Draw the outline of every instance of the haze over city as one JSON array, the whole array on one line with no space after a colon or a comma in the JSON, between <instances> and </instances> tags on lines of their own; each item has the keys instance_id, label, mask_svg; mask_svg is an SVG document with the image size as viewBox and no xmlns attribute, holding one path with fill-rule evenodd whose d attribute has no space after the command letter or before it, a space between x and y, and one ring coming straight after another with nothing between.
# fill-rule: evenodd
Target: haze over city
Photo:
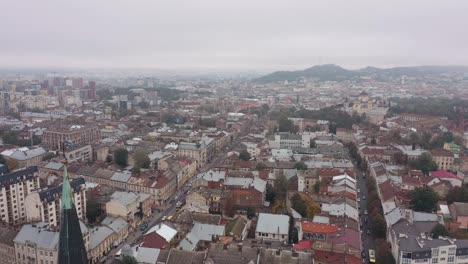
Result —
<instances>
[{"instance_id":1,"label":"haze over city","mask_svg":"<svg viewBox=\"0 0 468 264\"><path fill-rule=\"evenodd\" d=\"M68 2L47 0L43 1L1 1L2 21L0 28L0 68L12 67L45 68L49 67L106 68L208 69L223 70L282 70L301 69L314 65L331 63L353 68L372 66L386 67L424 65L464 65L468 59L468 40L463 26L468 23L466 15L468 4L464 1L271 1L218 1L212 0L190 1L92 1L88 0Z\"/></svg>"}]
</instances>

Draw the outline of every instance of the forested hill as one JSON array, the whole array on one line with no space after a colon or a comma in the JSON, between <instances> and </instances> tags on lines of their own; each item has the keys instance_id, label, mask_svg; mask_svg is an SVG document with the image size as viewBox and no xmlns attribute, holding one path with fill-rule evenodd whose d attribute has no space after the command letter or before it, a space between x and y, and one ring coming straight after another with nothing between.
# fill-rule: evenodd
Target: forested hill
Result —
<instances>
[{"instance_id":1,"label":"forested hill","mask_svg":"<svg viewBox=\"0 0 468 264\"><path fill-rule=\"evenodd\" d=\"M412 76L420 76L435 75L447 73L468 73L468 66L425 66L403 67L387 68L387 69L372 67L368 67L357 70L349 70L333 64L328 64L324 65L318 65L304 70L294 71L278 71L253 80L260 83L268 83L282 81L294 81L303 78L316 78L322 81L331 81L348 80L365 76L391 77Z\"/></svg>"}]
</instances>

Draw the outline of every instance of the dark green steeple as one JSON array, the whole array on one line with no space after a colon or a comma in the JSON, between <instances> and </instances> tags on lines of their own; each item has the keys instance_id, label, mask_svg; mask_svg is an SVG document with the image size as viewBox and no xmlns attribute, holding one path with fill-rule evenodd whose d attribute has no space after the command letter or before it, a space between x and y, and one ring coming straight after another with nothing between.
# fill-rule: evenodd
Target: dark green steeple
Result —
<instances>
[{"instance_id":1,"label":"dark green steeple","mask_svg":"<svg viewBox=\"0 0 468 264\"><path fill-rule=\"evenodd\" d=\"M71 188L67 172L67 165L65 161L62 188L62 199L61 218L59 242L58 264L87 264L88 262L87 254L84 242L79 220L73 200Z\"/></svg>"}]
</instances>

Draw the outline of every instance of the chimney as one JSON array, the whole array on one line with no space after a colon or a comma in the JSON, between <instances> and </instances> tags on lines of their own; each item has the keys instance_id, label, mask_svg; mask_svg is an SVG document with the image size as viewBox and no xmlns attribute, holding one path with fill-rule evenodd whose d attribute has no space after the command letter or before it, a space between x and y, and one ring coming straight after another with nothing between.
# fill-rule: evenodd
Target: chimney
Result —
<instances>
[{"instance_id":1,"label":"chimney","mask_svg":"<svg viewBox=\"0 0 468 264\"><path fill-rule=\"evenodd\" d=\"M226 251L227 251L228 247L228 245L227 244L223 244L223 250Z\"/></svg>"},{"instance_id":2,"label":"chimney","mask_svg":"<svg viewBox=\"0 0 468 264\"><path fill-rule=\"evenodd\" d=\"M243 243L242 245L242 243L238 243L238 251L241 252L242 252Z\"/></svg>"}]
</instances>

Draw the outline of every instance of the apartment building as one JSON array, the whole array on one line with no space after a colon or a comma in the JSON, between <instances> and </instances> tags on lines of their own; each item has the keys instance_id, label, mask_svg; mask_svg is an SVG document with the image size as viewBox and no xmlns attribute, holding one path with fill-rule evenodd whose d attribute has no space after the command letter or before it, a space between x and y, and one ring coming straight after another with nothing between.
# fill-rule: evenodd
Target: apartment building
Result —
<instances>
[{"instance_id":1,"label":"apartment building","mask_svg":"<svg viewBox=\"0 0 468 264\"><path fill-rule=\"evenodd\" d=\"M57 264L59 237L59 232L49 228L51 227L46 223L40 222L33 224L28 224L23 226L13 241L16 254L15 255L17 264ZM86 250L88 251L90 247L90 234L86 226L80 221L80 225Z\"/></svg>"},{"instance_id":2,"label":"apartment building","mask_svg":"<svg viewBox=\"0 0 468 264\"><path fill-rule=\"evenodd\" d=\"M196 160L198 167L202 167L203 166L213 159L216 150L215 139L207 137L204 137L197 142L182 142L179 144L178 153L179 156L187 157Z\"/></svg>"},{"instance_id":3,"label":"apartment building","mask_svg":"<svg viewBox=\"0 0 468 264\"><path fill-rule=\"evenodd\" d=\"M111 196L110 201L106 203L106 211L109 216L118 217L122 217L127 223L135 228L138 220L136 216L139 212L144 216L149 216L151 213L151 206L150 195L141 193L128 192L122 191L115 191Z\"/></svg>"},{"instance_id":4,"label":"apartment building","mask_svg":"<svg viewBox=\"0 0 468 264\"><path fill-rule=\"evenodd\" d=\"M15 171L1 176L0 179L0 209L1 221L10 225L18 225L23 223L27 220L26 211L25 200L28 195L40 188L39 183L38 170L36 166L35 166L24 169Z\"/></svg>"},{"instance_id":5,"label":"apartment building","mask_svg":"<svg viewBox=\"0 0 468 264\"><path fill-rule=\"evenodd\" d=\"M21 147L23 148L18 148L6 150L0 153L7 161L12 170L19 168L23 168L37 165L42 162L43 156L47 154L47 151L41 147L30 149L27 147Z\"/></svg>"},{"instance_id":6,"label":"apartment building","mask_svg":"<svg viewBox=\"0 0 468 264\"><path fill-rule=\"evenodd\" d=\"M101 138L100 130L98 126L66 125L60 126L54 126L49 128L43 133L42 140L42 144L52 149L58 149L61 147L61 143L65 141L72 141L74 145L83 145L95 143L98 143Z\"/></svg>"},{"instance_id":7,"label":"apartment building","mask_svg":"<svg viewBox=\"0 0 468 264\"><path fill-rule=\"evenodd\" d=\"M451 170L453 169L454 159L454 154L451 152L447 150L443 149L433 149L435 150L431 150L431 154L435 163L438 165L438 169L441 170Z\"/></svg>"},{"instance_id":8,"label":"apartment building","mask_svg":"<svg viewBox=\"0 0 468 264\"><path fill-rule=\"evenodd\" d=\"M59 227L61 218L60 211L61 207L62 187L61 185L49 189L31 193L26 197L25 202L27 221L30 222L46 222L52 227ZM70 182L72 189L74 201L79 219L86 221L86 193L85 182L83 178L77 178Z\"/></svg>"}]
</instances>

